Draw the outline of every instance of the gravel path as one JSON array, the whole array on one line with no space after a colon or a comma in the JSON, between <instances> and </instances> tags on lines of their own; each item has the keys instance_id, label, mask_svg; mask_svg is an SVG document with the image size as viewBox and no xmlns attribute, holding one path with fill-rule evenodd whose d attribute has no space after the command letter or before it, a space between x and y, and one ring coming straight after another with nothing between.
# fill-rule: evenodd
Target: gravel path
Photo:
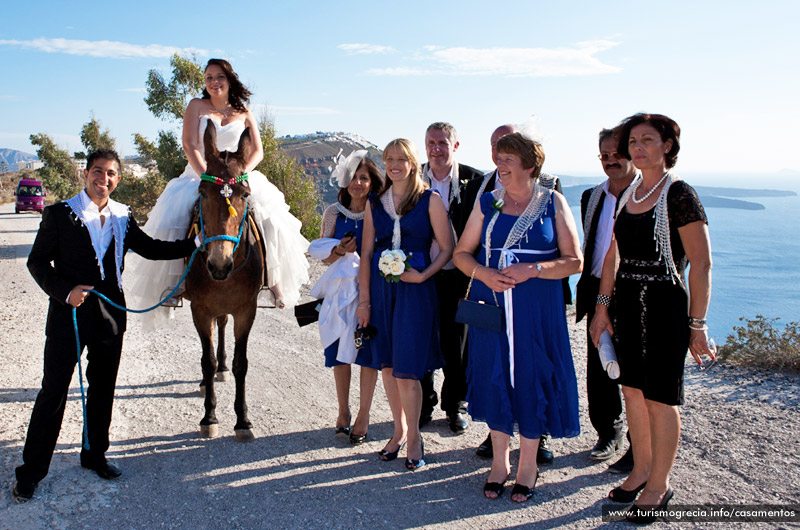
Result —
<instances>
[{"instance_id":1,"label":"gravel path","mask_svg":"<svg viewBox=\"0 0 800 530\"><path fill-rule=\"evenodd\" d=\"M256 440L248 445L233 441L233 382L218 384L220 438L202 440L197 433L203 405L198 393L200 348L188 307L176 311L174 325L158 333L144 333L135 315L130 317L118 383L108 456L126 472L119 481L105 481L79 465L81 423L80 396L76 374L50 474L39 486L32 502L16 506L10 494L31 410L40 383L47 299L24 267L40 219L36 214L14 214L12 204L0 205L0 304L4 307L0 332L0 360L7 369L0 373L0 515L1 529L302 528L565 528L628 527L627 523L603 523L600 516L605 496L620 480L587 457L595 439L583 401L581 405L582 434L576 438L552 441L557 460L543 469L534 498L526 505L513 504L507 494L497 502L483 499L481 491L490 463L475 456L474 450L488 432L484 424L473 424L463 436L452 435L440 410L423 433L430 465L416 473L406 472L401 459L384 464L375 455L392 433L391 414L379 379L367 444L355 448L333 436L336 407L332 372L324 367L316 325L299 328L288 310L260 309L249 343L248 399ZM673 503L800 503L800 386L798 377L719 366L704 374L687 365L687 405L682 408L683 433L672 481L676 494ZM585 333L583 324L570 327L581 395L585 395ZM752 528L798 528L798 524L763 523L746 525ZM683 523L680 528L728 527L727 523ZM357 405L357 384L353 385L351 404ZM677 524L656 523L653 528L669 528Z\"/></svg>"}]
</instances>

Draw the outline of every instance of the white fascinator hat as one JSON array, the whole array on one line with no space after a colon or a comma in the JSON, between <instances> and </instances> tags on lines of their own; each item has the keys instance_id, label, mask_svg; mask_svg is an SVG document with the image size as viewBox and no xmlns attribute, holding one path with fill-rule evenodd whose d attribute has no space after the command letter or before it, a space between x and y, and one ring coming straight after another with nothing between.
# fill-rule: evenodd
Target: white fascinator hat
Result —
<instances>
[{"instance_id":1,"label":"white fascinator hat","mask_svg":"<svg viewBox=\"0 0 800 530\"><path fill-rule=\"evenodd\" d=\"M329 183L333 186L338 185L339 188L347 188L353 177L356 170L361 162L368 154L368 150L356 150L352 152L346 157L342 156L342 148L334 158L336 165L331 174Z\"/></svg>"}]
</instances>

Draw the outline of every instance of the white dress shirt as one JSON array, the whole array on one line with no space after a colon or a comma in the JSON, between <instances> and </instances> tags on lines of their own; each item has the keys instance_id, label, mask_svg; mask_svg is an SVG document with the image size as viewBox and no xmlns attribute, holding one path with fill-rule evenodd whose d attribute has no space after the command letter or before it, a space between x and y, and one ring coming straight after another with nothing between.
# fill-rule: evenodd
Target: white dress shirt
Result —
<instances>
[{"instance_id":1,"label":"white dress shirt","mask_svg":"<svg viewBox=\"0 0 800 530\"><path fill-rule=\"evenodd\" d=\"M426 174L429 178L431 183L431 189L436 190L440 195L445 207L445 211L449 212L451 197L450 197L452 173L452 165L450 171L444 180L438 180L434 175L432 170L429 165ZM432 262L440 253L438 242L434 239L432 243L430 253ZM443 268L443 270L450 270L456 268L451 259Z\"/></svg>"},{"instance_id":2,"label":"white dress shirt","mask_svg":"<svg viewBox=\"0 0 800 530\"><path fill-rule=\"evenodd\" d=\"M605 192L605 198L602 204L595 237L595 243L592 258L592 262L591 275L601 279L604 259L609 248L612 236L614 223L614 215L617 203L617 198L608 191L608 180L602 185Z\"/></svg>"}]
</instances>

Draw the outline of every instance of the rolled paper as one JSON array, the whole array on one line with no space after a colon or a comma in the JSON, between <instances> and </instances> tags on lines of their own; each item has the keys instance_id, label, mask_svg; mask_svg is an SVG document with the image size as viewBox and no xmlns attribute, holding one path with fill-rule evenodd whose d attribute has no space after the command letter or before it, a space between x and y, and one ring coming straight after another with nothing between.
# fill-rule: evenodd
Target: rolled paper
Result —
<instances>
[{"instance_id":1,"label":"rolled paper","mask_svg":"<svg viewBox=\"0 0 800 530\"><path fill-rule=\"evenodd\" d=\"M598 353L603 367L610 379L615 380L619 378L620 374L620 370L615 351L611 337L608 331L604 331L601 335L598 346Z\"/></svg>"}]
</instances>

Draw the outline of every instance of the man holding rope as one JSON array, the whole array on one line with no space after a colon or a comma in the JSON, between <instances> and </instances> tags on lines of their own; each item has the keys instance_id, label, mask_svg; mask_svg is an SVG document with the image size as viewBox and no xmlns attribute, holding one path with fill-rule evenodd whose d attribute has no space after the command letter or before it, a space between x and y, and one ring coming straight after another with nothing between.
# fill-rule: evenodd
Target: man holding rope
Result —
<instances>
[{"instance_id":1,"label":"man holding rope","mask_svg":"<svg viewBox=\"0 0 800 530\"><path fill-rule=\"evenodd\" d=\"M120 306L126 305L121 280L125 253L130 249L148 259L175 259L191 255L198 243L192 239L169 242L152 239L139 228L128 207L109 198L121 179L119 155L111 149L100 149L89 155L84 173L85 187L76 197L44 208L41 223L27 262L28 267L35 280L50 298L46 329L42 386L34 404L23 453L23 465L17 468L13 494L17 503L31 500L37 485L47 474L60 430L74 367L84 347L88 349L86 375L89 385L86 407L81 465L94 471L103 479L117 479L123 471L106 460L115 386L126 323L126 313L88 292L92 288ZM80 336L76 342L73 307Z\"/></svg>"}]
</instances>

